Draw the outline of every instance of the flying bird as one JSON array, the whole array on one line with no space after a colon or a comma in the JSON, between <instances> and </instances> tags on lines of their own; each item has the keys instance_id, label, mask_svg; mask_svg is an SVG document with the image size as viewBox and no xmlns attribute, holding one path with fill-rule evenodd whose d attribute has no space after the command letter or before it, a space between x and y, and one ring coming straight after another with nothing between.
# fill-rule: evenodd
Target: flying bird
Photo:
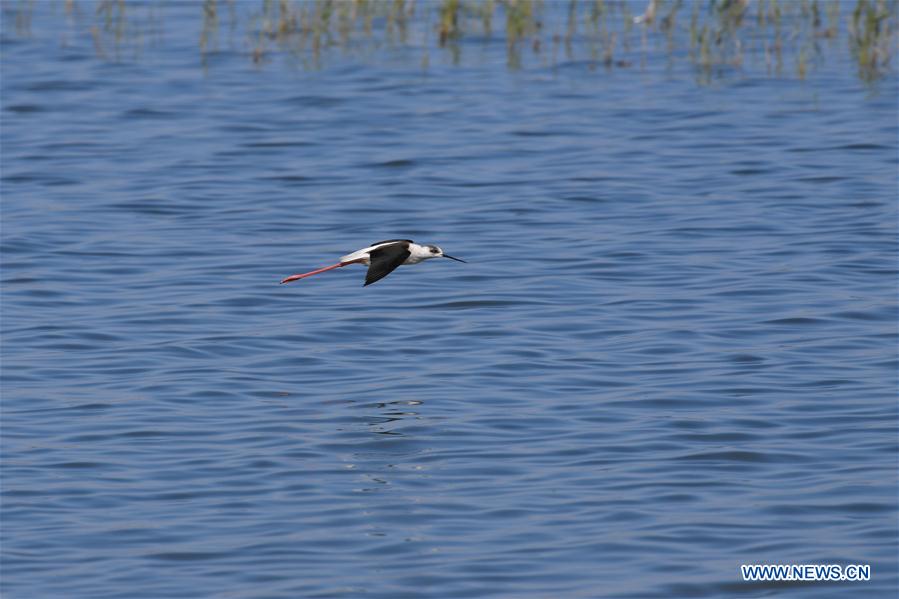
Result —
<instances>
[{"instance_id":1,"label":"flying bird","mask_svg":"<svg viewBox=\"0 0 899 599\"><path fill-rule=\"evenodd\" d=\"M305 273L292 275L282 280L281 284L287 283L330 270L353 264L363 264L369 267L363 287L374 283L383 278L401 265L408 264L416 264L428 259L442 257L461 262L466 261L445 254L440 247L433 245L422 245L415 243L411 240L388 240L375 243L368 247L356 251L342 257L338 263Z\"/></svg>"}]
</instances>

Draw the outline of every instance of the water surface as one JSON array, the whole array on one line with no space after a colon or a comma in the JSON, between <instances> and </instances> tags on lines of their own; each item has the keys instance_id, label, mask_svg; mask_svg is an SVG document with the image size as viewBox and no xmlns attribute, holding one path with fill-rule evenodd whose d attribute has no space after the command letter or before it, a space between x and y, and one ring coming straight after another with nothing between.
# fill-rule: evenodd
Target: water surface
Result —
<instances>
[{"instance_id":1,"label":"water surface","mask_svg":"<svg viewBox=\"0 0 899 599\"><path fill-rule=\"evenodd\" d=\"M223 51L204 70L195 51L196 12L167 24L167 43L144 56L103 62L84 44L61 45L55 37L4 35L2 61L3 597L263 597L893 597L897 587L896 81L865 86L844 59L833 59L810 80L732 74L703 87L690 67L597 71L580 62L507 71L501 46L474 65L343 59L318 70L253 65L244 53ZM281 287L281 277L322 266L375 240L397 236L440 245L469 264L441 260L403 268L364 290L362 267L345 268ZM742 563L872 564L870 583L744 584L738 572Z\"/></svg>"}]
</instances>

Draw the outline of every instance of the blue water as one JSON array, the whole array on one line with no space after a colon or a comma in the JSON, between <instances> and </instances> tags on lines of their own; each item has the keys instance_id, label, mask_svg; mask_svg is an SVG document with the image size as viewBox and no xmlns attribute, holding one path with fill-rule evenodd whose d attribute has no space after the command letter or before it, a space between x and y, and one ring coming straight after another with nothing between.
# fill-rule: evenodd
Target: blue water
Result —
<instances>
[{"instance_id":1,"label":"blue water","mask_svg":"<svg viewBox=\"0 0 899 599\"><path fill-rule=\"evenodd\" d=\"M643 68L596 70L579 61L507 70L502 42L457 67L435 55L424 71L414 50L365 60L336 51L321 69L302 69L288 60L254 64L239 44L202 65L197 51L198 11L178 4L158 46L104 61L86 39L58 36L66 20L39 2L31 36L5 31L2 41L2 589L3 598L584 597L893 597L899 585L897 562L897 96L894 76L869 86L858 79L843 44L806 81L743 70L700 84L690 64L649 60ZM363 289L364 268L353 266L280 287L281 277L325 265L372 241L399 237L437 244L469 264L438 260L403 268ZM738 566L748 563L871 564L870 582L743 583Z\"/></svg>"}]
</instances>

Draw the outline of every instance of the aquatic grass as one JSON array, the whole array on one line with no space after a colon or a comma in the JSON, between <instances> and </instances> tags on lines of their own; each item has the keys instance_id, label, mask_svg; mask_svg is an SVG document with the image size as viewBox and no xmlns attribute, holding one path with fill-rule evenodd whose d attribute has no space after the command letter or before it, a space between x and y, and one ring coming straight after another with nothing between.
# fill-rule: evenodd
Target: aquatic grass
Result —
<instances>
[{"instance_id":1,"label":"aquatic grass","mask_svg":"<svg viewBox=\"0 0 899 599\"><path fill-rule=\"evenodd\" d=\"M541 42L539 36L541 24L538 14L543 5L535 0L508 0L503 4L506 15L506 31L507 63L512 68L520 68L522 64L521 49L524 41L530 37L532 41L531 45L535 53L539 53L541 49Z\"/></svg>"},{"instance_id":2,"label":"aquatic grass","mask_svg":"<svg viewBox=\"0 0 899 599\"><path fill-rule=\"evenodd\" d=\"M892 58L891 54L895 45L896 19L896 3L885 0L859 0L854 9L849 25L849 42L852 53L857 63L859 76L866 81L872 81L882 76L888 69Z\"/></svg>"},{"instance_id":3,"label":"aquatic grass","mask_svg":"<svg viewBox=\"0 0 899 599\"><path fill-rule=\"evenodd\" d=\"M460 0L443 0L439 8L439 42L441 46L445 46L449 40L454 40L461 36L461 31L459 21Z\"/></svg>"},{"instance_id":4,"label":"aquatic grass","mask_svg":"<svg viewBox=\"0 0 899 599\"><path fill-rule=\"evenodd\" d=\"M590 69L650 69L660 57L669 71L686 61L703 84L720 77L761 69L769 76L807 78L832 54L848 47L859 78L869 84L895 73L897 0L677 0L567 0L560 2L527 0L205 0L195 3L202 19L198 43L201 63L227 43L230 50L246 54L255 64L264 65L280 57L293 57L302 68L321 69L335 54L373 61L384 48L397 48L429 69L434 56L447 56L452 64L461 64L469 57L485 53L469 51L499 38L505 44L507 68L554 67L566 62L585 61ZM121 61L128 47L139 55L144 37L159 29L159 15L166 5L141 3L131 0L65 0L65 15L74 34L88 34L99 59ZM15 35L32 35L34 0L19 0L13 10L16 18L4 20Z\"/></svg>"}]
</instances>

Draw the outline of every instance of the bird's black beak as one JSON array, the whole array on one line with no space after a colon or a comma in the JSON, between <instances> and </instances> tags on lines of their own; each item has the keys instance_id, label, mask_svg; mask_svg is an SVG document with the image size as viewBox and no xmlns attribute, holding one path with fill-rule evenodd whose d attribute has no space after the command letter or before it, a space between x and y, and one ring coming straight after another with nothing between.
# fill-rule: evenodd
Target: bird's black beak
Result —
<instances>
[{"instance_id":1,"label":"bird's black beak","mask_svg":"<svg viewBox=\"0 0 899 599\"><path fill-rule=\"evenodd\" d=\"M467 263L466 261L455 257L444 254L443 253L443 257L451 259L457 261L465 263Z\"/></svg>"}]
</instances>

